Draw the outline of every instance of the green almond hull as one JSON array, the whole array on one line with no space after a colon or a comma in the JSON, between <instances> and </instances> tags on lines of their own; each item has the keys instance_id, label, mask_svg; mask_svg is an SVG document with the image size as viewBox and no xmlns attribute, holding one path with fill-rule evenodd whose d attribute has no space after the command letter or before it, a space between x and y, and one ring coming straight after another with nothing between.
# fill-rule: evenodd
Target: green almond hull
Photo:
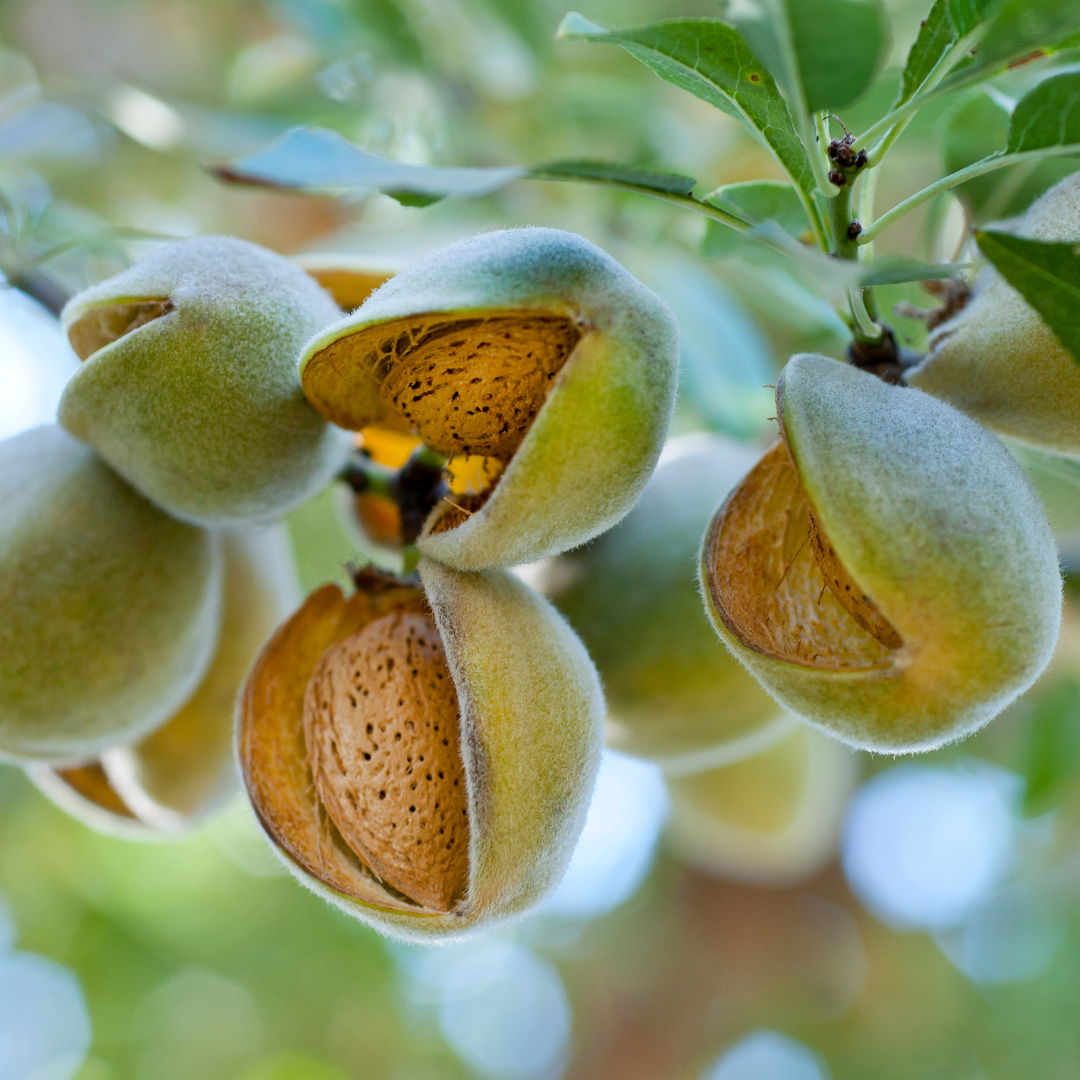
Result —
<instances>
[{"instance_id":1,"label":"green almond hull","mask_svg":"<svg viewBox=\"0 0 1080 1080\"><path fill-rule=\"evenodd\" d=\"M962 737L984 725L1033 683L1051 658L1060 627L1061 585L1054 541L1037 495L1005 448L979 424L919 390L891 386L852 367L818 356L795 356L782 373L777 395L785 438L805 492L840 561L904 640L887 667L842 671L798 664L748 647L725 622L711 597L713 622L732 651L782 705L853 746L888 752L924 751Z\"/></svg>"},{"instance_id":2,"label":"green almond hull","mask_svg":"<svg viewBox=\"0 0 1080 1080\"><path fill-rule=\"evenodd\" d=\"M936 330L930 337L931 354L919 367L907 375L908 383L944 400L998 432L1037 448L1067 456L1080 457L1080 365L1063 347L1035 309L993 268L988 268L978 282L974 296L960 313ZM1061 181L1032 205L1021 221L1019 234L1048 241L1080 242L1080 172Z\"/></svg>"},{"instance_id":3,"label":"green almond hull","mask_svg":"<svg viewBox=\"0 0 1080 1080\"><path fill-rule=\"evenodd\" d=\"M140 496L84 446L56 426L38 428L0 444L0 612L0 756L15 760L79 761L97 756L103 749L152 731L185 702L203 677L215 649L220 614L221 560L219 541L210 533L170 518Z\"/></svg>"},{"instance_id":4,"label":"green almond hull","mask_svg":"<svg viewBox=\"0 0 1080 1080\"><path fill-rule=\"evenodd\" d=\"M503 570L463 573L422 558L419 571L457 689L461 721L461 749L467 782L470 830L470 871L466 899L450 914L404 912L357 901L327 887L274 847L287 868L300 882L345 912L391 937L424 943L460 938L525 915L543 901L561 880L585 821L602 752L603 696L597 673L579 639L550 604Z\"/></svg>"},{"instance_id":5,"label":"green almond hull","mask_svg":"<svg viewBox=\"0 0 1080 1080\"><path fill-rule=\"evenodd\" d=\"M61 316L67 328L95 309L140 299L169 298L175 309L93 352L71 379L60 403L59 420L70 433L88 443L141 493L173 515L198 524L221 525L273 520L324 488L340 468L349 450L349 438L326 422L309 406L300 386L297 363L302 342L341 313L309 276L284 258L245 242L222 237L186 241L168 246L123 273L77 295Z\"/></svg>"},{"instance_id":6,"label":"green almond hull","mask_svg":"<svg viewBox=\"0 0 1080 1080\"><path fill-rule=\"evenodd\" d=\"M777 706L718 641L703 608L694 569L701 538L716 507L755 462L754 450L719 436L693 435L671 441L639 502L620 525L580 551L564 556L557 573L568 575L572 583L554 595L553 600L582 638L601 674L609 710L607 741L616 750L653 760L669 771L680 772L719 757L729 761L755 752L778 720Z\"/></svg>"},{"instance_id":7,"label":"green almond hull","mask_svg":"<svg viewBox=\"0 0 1080 1080\"><path fill-rule=\"evenodd\" d=\"M424 532L416 545L423 554L459 570L475 570L530 562L574 548L612 527L632 508L644 487L662 449L674 403L678 361L677 329L670 311L660 299L596 246L571 233L534 228L488 233L446 247L395 275L356 311L307 343L301 367L325 347L366 327L413 315L433 313L472 316L508 311L533 310L565 315L579 326L583 336L561 370L545 402L491 496L464 524L443 533ZM377 410L378 386L371 380L342 387L365 410Z\"/></svg>"}]
</instances>

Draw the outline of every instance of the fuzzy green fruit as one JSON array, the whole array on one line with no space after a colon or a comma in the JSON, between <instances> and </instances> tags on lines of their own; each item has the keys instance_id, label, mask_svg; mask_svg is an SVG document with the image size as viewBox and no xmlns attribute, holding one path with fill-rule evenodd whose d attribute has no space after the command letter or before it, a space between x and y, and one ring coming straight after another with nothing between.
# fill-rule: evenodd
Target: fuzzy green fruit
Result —
<instances>
[{"instance_id":1,"label":"fuzzy green fruit","mask_svg":"<svg viewBox=\"0 0 1080 1080\"><path fill-rule=\"evenodd\" d=\"M226 530L222 535L224 562L224 598L221 630L217 651L203 680L188 701L158 729L138 741L108 748L97 761L64 770L36 764L26 770L35 784L62 809L96 830L137 839L158 839L183 833L201 822L240 789L233 751L236 700L250 665L269 636L300 599L287 532L280 526L269 529Z\"/></svg>"},{"instance_id":2,"label":"fuzzy green fruit","mask_svg":"<svg viewBox=\"0 0 1080 1080\"><path fill-rule=\"evenodd\" d=\"M873 376L824 357L800 354L788 362L777 385L777 403L783 441L765 456L717 513L706 536L702 557L703 586L714 624L732 651L782 705L852 745L891 753L925 750L962 737L986 723L1033 683L1050 659L1060 626L1061 588L1056 549L1041 504L1015 461L994 437L974 421L922 391L886 384Z\"/></svg>"},{"instance_id":3,"label":"fuzzy green fruit","mask_svg":"<svg viewBox=\"0 0 1080 1080\"><path fill-rule=\"evenodd\" d=\"M1060 343L1038 313L994 268L988 268L980 278L973 297L958 314L935 330L929 337L930 354L920 366L905 375L908 382L946 401L996 431L1037 448L1068 456L1080 456L1080 365ZM1080 242L1080 173L1073 173L1045 193L1023 216L1018 230L1021 235L1047 241Z\"/></svg>"},{"instance_id":4,"label":"fuzzy green fruit","mask_svg":"<svg viewBox=\"0 0 1080 1080\"><path fill-rule=\"evenodd\" d=\"M93 446L109 464L150 500L183 520L212 525L271 520L318 492L335 476L348 452L348 437L327 424L305 400L297 374L297 357L303 341L341 315L335 304L306 273L285 258L251 244L224 236L184 241L164 247L130 269L79 294L65 308L61 318L74 348L85 362L69 382L61 401L58 419L69 432Z\"/></svg>"},{"instance_id":5,"label":"fuzzy green fruit","mask_svg":"<svg viewBox=\"0 0 1080 1080\"><path fill-rule=\"evenodd\" d=\"M239 711L238 752L244 781L257 818L289 870L305 885L346 912L392 936L418 941L451 938L525 914L552 891L565 870L584 821L600 759L603 703L598 677L581 643L550 605L506 572L462 573L422 558L419 569L422 586L367 569L356 574L356 591L346 598L335 585L316 590L267 644L248 677Z\"/></svg>"},{"instance_id":6,"label":"fuzzy green fruit","mask_svg":"<svg viewBox=\"0 0 1080 1080\"><path fill-rule=\"evenodd\" d=\"M352 431L377 426L415 433L432 449L450 459L483 458L485 480L472 495L444 499L429 515L416 545L422 553L460 570L474 570L529 562L573 548L608 529L633 507L660 454L673 406L677 371L677 330L667 305L601 250L575 234L536 228L486 233L442 249L396 274L351 315L316 336L305 348L301 365L304 390L325 417Z\"/></svg>"},{"instance_id":7,"label":"fuzzy green fruit","mask_svg":"<svg viewBox=\"0 0 1080 1080\"><path fill-rule=\"evenodd\" d=\"M182 705L202 679L215 649L220 614L221 548L213 534L173 519L149 503L104 465L92 451L55 426L46 426L0 443L0 658L0 757L68 761L87 759L119 741L138 737L155 728Z\"/></svg>"},{"instance_id":8,"label":"fuzzy green fruit","mask_svg":"<svg viewBox=\"0 0 1080 1080\"><path fill-rule=\"evenodd\" d=\"M785 736L764 752L727 766L668 781L671 809L666 832L667 845L676 856L702 872L724 879L771 887L789 887L819 873L835 854L845 808L858 780L859 760L850 748L791 719Z\"/></svg>"},{"instance_id":9,"label":"fuzzy green fruit","mask_svg":"<svg viewBox=\"0 0 1080 1080\"><path fill-rule=\"evenodd\" d=\"M560 557L550 577L571 582L551 597L582 638L602 677L608 706L607 744L618 750L654 760L669 773L696 771L756 753L787 729L774 702L720 643L703 609L695 570L702 536L716 508L754 464L758 456L751 448L719 436L689 435L669 443L638 504L618 526L579 551Z\"/></svg>"}]
</instances>

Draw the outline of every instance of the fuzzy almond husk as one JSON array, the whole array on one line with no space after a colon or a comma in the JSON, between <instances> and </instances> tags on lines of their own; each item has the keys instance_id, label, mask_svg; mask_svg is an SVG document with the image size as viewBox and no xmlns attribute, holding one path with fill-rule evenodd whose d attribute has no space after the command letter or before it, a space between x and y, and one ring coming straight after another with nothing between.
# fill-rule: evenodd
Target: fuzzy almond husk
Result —
<instances>
[{"instance_id":1,"label":"fuzzy almond husk","mask_svg":"<svg viewBox=\"0 0 1080 1080\"><path fill-rule=\"evenodd\" d=\"M981 275L972 298L958 314L935 330L928 339L930 354L919 367L905 374L908 383L944 400L998 432L1036 448L1080 458L1080 365L1064 348L1036 310L991 266ZM1080 173L1073 173L1041 196L1020 219L1019 235L1047 241L1080 243Z\"/></svg>"},{"instance_id":2,"label":"fuzzy almond husk","mask_svg":"<svg viewBox=\"0 0 1080 1080\"><path fill-rule=\"evenodd\" d=\"M723 767L668 780L671 808L666 828L666 844L679 859L711 876L765 887L790 887L819 873L835 855L846 806L859 779L859 759L850 748L789 717L785 736L761 753Z\"/></svg>"},{"instance_id":3,"label":"fuzzy almond husk","mask_svg":"<svg viewBox=\"0 0 1080 1080\"><path fill-rule=\"evenodd\" d=\"M58 419L71 434L88 443L141 493L173 515L198 524L223 525L271 521L327 486L348 454L348 437L328 424L306 403L295 364L302 343L341 314L315 281L287 259L252 244L223 236L171 243L129 269L78 294L64 309L61 322L84 362L65 388Z\"/></svg>"},{"instance_id":4,"label":"fuzzy almond husk","mask_svg":"<svg viewBox=\"0 0 1080 1080\"><path fill-rule=\"evenodd\" d=\"M300 593L286 531L281 527L223 531L224 583L222 624L217 651L203 681L189 700L157 730L137 742L106 749L98 760L66 768L32 765L25 770L36 786L61 809L96 831L137 840L157 840L181 835L205 819L240 788L233 752L233 732L236 700L250 664L274 629L299 601Z\"/></svg>"},{"instance_id":5,"label":"fuzzy almond husk","mask_svg":"<svg viewBox=\"0 0 1080 1080\"><path fill-rule=\"evenodd\" d=\"M602 677L608 708L606 743L619 751L654 760L669 774L701 770L756 753L783 735L788 725L771 699L719 641L702 606L696 571L701 538L716 508L754 464L758 456L750 447L720 436L694 434L670 441L638 504L618 526L579 551L560 557L560 576L571 583L551 597L583 640Z\"/></svg>"},{"instance_id":6,"label":"fuzzy almond husk","mask_svg":"<svg viewBox=\"0 0 1080 1080\"><path fill-rule=\"evenodd\" d=\"M824 357L799 354L786 365L776 390L783 442L771 449L715 515L702 550L702 584L715 627L733 652L783 706L851 745L886 752L924 751L962 737L984 725L1034 682L1052 655L1060 624L1061 588L1056 549L1042 506L1016 462L993 436L969 417L919 390L888 385L871 375Z\"/></svg>"},{"instance_id":7,"label":"fuzzy almond husk","mask_svg":"<svg viewBox=\"0 0 1080 1080\"><path fill-rule=\"evenodd\" d=\"M0 699L0 760L80 762L123 740L137 738L156 728L191 695L208 668L218 637L222 564L220 546L214 535L169 517L143 498L85 446L54 425L37 428L0 443Z\"/></svg>"},{"instance_id":8,"label":"fuzzy almond husk","mask_svg":"<svg viewBox=\"0 0 1080 1080\"><path fill-rule=\"evenodd\" d=\"M605 253L579 236L557 230L534 228L487 233L449 246L400 271L352 314L313 338L302 351L301 370L305 391L316 408L334 422L355 431L374 424L416 431L440 453L491 455L505 467L493 489L481 499L436 507L417 543L422 553L458 569L471 570L524 563L568 550L607 530L629 511L644 487L660 453L673 406L677 372L677 330L668 306Z\"/></svg>"},{"instance_id":9,"label":"fuzzy almond husk","mask_svg":"<svg viewBox=\"0 0 1080 1080\"><path fill-rule=\"evenodd\" d=\"M357 591L347 599L335 585L317 589L267 644L248 677L239 710L238 754L247 791L257 817L279 856L297 879L336 906L392 937L420 941L447 939L524 914L546 896L560 880L583 824L600 758L603 703L597 675L581 643L550 605L504 571L463 573L422 558L419 568L423 588L360 574ZM321 663L342 643L357 643L363 632L389 616L400 621L426 616L434 620L458 703L459 749L467 796L468 870L465 890L447 913L420 903L378 877L331 823L316 797L310 749L305 740L305 701ZM353 771L342 779L361 796L371 781ZM342 757L370 752L361 739L343 750ZM344 658L337 670L350 671L359 660ZM390 641L396 633L379 632L378 641Z\"/></svg>"}]
</instances>

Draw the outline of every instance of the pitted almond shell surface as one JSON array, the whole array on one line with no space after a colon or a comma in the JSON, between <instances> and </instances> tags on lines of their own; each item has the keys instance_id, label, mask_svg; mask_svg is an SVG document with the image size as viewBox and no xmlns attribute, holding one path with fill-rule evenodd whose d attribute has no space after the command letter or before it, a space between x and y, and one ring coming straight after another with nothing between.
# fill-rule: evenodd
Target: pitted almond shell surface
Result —
<instances>
[{"instance_id":1,"label":"pitted almond shell surface","mask_svg":"<svg viewBox=\"0 0 1080 1080\"><path fill-rule=\"evenodd\" d=\"M462 454L491 456L505 462L513 456L545 399L554 379L582 335L580 330L563 314L519 310L456 318L445 314L418 315L378 323L342 337L311 356L301 372L305 393L322 414L341 426L356 430L377 424L415 433L430 447L448 457Z\"/></svg>"},{"instance_id":2,"label":"pitted almond shell surface","mask_svg":"<svg viewBox=\"0 0 1080 1080\"><path fill-rule=\"evenodd\" d=\"M301 358L301 380L309 400L328 420L353 429L375 424L415 432L447 457L473 456L505 465L490 490L469 492L469 500L446 499L429 514L416 545L422 554L463 572L511 566L563 552L607 530L632 508L658 458L673 406L677 371L677 329L668 307L613 259L581 237L558 230L531 228L486 233L448 246L403 269L353 313L308 341Z\"/></svg>"},{"instance_id":3,"label":"pitted almond shell surface","mask_svg":"<svg viewBox=\"0 0 1080 1080\"><path fill-rule=\"evenodd\" d=\"M317 795L344 841L381 880L409 898L433 910L448 911L465 890L468 878L468 815L465 776L460 754L457 695L436 627L430 615L396 612L382 616L325 651L307 686L304 709L305 739Z\"/></svg>"},{"instance_id":4,"label":"pitted almond shell surface","mask_svg":"<svg viewBox=\"0 0 1080 1080\"><path fill-rule=\"evenodd\" d=\"M335 892L367 904L390 910L423 914L415 902L386 888L348 845L317 797L304 730L304 707L309 682L327 650L387 614L427 614L421 589L408 585L360 588L347 599L335 584L315 590L296 613L284 623L266 645L249 675L240 704L238 751L241 769L253 809L275 844L296 865Z\"/></svg>"}]
</instances>

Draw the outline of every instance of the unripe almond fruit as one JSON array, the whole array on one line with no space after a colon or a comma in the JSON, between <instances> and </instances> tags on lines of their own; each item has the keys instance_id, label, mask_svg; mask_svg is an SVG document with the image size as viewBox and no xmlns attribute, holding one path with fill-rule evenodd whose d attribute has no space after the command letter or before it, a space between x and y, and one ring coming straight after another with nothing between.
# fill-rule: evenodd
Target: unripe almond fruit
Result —
<instances>
[{"instance_id":1,"label":"unripe almond fruit","mask_svg":"<svg viewBox=\"0 0 1080 1080\"><path fill-rule=\"evenodd\" d=\"M180 707L204 676L216 647L220 615L221 553L216 536L163 514L108 468L90 449L54 425L35 429L0 443L0 693L0 759L76 762L91 758L112 744L146 735Z\"/></svg>"},{"instance_id":2,"label":"unripe almond fruit","mask_svg":"<svg viewBox=\"0 0 1080 1080\"><path fill-rule=\"evenodd\" d=\"M606 742L615 749L656 761L668 774L695 771L753 754L781 736L789 725L771 699L719 641L702 606L696 571L701 538L716 508L754 464L758 456L750 447L719 436L694 434L670 441L638 504L619 526L580 550L560 557L551 577L568 583L550 596L582 638L601 675L608 707Z\"/></svg>"},{"instance_id":3,"label":"unripe almond fruit","mask_svg":"<svg viewBox=\"0 0 1080 1080\"><path fill-rule=\"evenodd\" d=\"M886 384L873 376L824 357L800 354L788 362L777 385L777 403L783 441L767 453L713 518L702 551L703 588L714 624L729 648L783 706L854 746L889 752L925 750L964 736L989 721L1033 682L1049 661L1060 625L1061 588L1056 549L1041 505L1018 465L996 439L974 421L921 391Z\"/></svg>"},{"instance_id":4,"label":"unripe almond fruit","mask_svg":"<svg viewBox=\"0 0 1080 1080\"><path fill-rule=\"evenodd\" d=\"M858 780L859 759L849 748L789 718L787 733L771 747L756 755L722 767L668 780L671 808L666 827L667 847L680 859L704 873L727 880L769 887L792 887L821 871L835 854L845 809Z\"/></svg>"},{"instance_id":5,"label":"unripe almond fruit","mask_svg":"<svg viewBox=\"0 0 1080 1080\"><path fill-rule=\"evenodd\" d=\"M977 283L974 296L959 313L936 329L928 339L930 354L919 367L905 374L907 381L981 421L993 430L1034 447L1069 456L1080 456L1080 365L1062 345L1037 312L994 268L986 269ZM1056 184L1030 207L1017 229L1020 235L1047 241L1080 243L1080 173L1074 173Z\"/></svg>"},{"instance_id":6,"label":"unripe almond fruit","mask_svg":"<svg viewBox=\"0 0 1080 1080\"><path fill-rule=\"evenodd\" d=\"M572 233L536 228L487 233L446 247L400 271L352 314L309 341L301 359L302 382L310 401L328 420L355 431L376 425L415 434L436 452L450 459L466 456L489 458L492 483L477 494L446 500L432 511L416 544L422 553L461 570L528 562L572 548L606 530L628 512L640 494L660 452L673 405L677 368L677 330L666 305L600 249Z\"/></svg>"},{"instance_id":7,"label":"unripe almond fruit","mask_svg":"<svg viewBox=\"0 0 1080 1080\"><path fill-rule=\"evenodd\" d=\"M224 573L222 626L216 653L198 689L160 728L136 742L118 744L103 751L99 760L63 770L36 765L27 770L35 784L63 809L96 830L145 839L181 834L198 824L240 789L233 751L236 700L251 663L273 630L295 605L300 593L286 530L281 526L269 529L225 530L222 534Z\"/></svg>"},{"instance_id":8,"label":"unripe almond fruit","mask_svg":"<svg viewBox=\"0 0 1080 1080\"><path fill-rule=\"evenodd\" d=\"M67 813L96 830L133 839L153 840L181 834L198 824L240 789L233 751L236 700L250 664L269 635L297 601L299 590L286 532L281 526L266 530L227 530L221 535L224 558L224 591L222 623L217 652L203 680L189 700L157 730L135 742L107 748L98 760L62 769L39 764L27 766L27 773L38 788Z\"/></svg>"},{"instance_id":9,"label":"unripe almond fruit","mask_svg":"<svg viewBox=\"0 0 1080 1080\"><path fill-rule=\"evenodd\" d=\"M240 707L238 747L244 781L256 816L288 868L300 881L344 910L392 936L420 940L451 937L522 914L539 903L560 879L580 833L599 762L603 705L598 679L582 645L550 605L505 572L461 573L424 558L419 565L422 586L368 570L356 575L356 591L346 598L335 585L316 590L267 644L249 675Z\"/></svg>"},{"instance_id":10,"label":"unripe almond fruit","mask_svg":"<svg viewBox=\"0 0 1080 1080\"><path fill-rule=\"evenodd\" d=\"M272 520L322 489L339 470L348 452L347 437L329 425L306 403L295 364L303 341L341 315L339 309L309 276L287 259L241 240L218 237L182 241L162 248L128 270L77 295L65 308L61 318L75 350L85 362L69 382L60 404L59 419L67 430L90 445L140 492L173 515L196 523L215 525Z\"/></svg>"}]
</instances>

